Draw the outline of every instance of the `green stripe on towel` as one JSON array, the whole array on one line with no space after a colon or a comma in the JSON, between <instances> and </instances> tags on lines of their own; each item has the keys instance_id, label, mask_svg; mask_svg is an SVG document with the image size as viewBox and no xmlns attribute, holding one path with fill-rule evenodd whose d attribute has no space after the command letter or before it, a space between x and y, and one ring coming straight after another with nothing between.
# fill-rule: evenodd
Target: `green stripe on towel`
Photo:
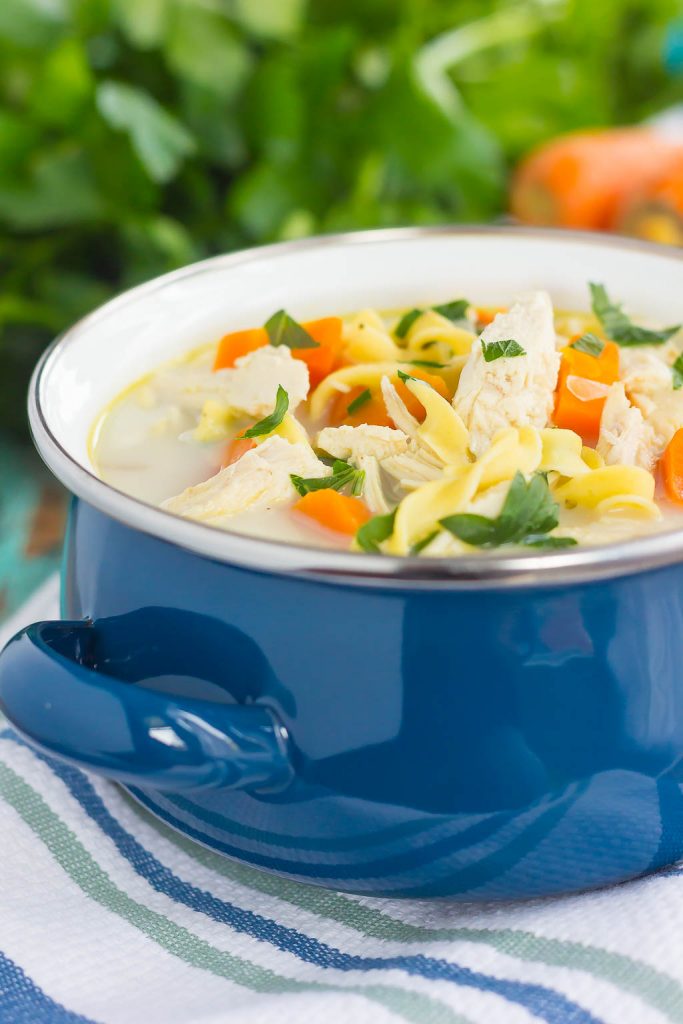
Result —
<instances>
[{"instance_id":1,"label":"green stripe on towel","mask_svg":"<svg viewBox=\"0 0 683 1024\"><path fill-rule=\"evenodd\" d=\"M675 979L640 960L591 945L535 935L531 932L517 929L429 928L400 921L375 908L369 907L341 894L304 885L226 858L184 837L158 819L120 787L118 793L140 819L194 860L245 887L288 903L324 919L333 920L364 935L386 941L412 943L418 942L461 941L487 945L502 953L523 961L577 970L609 982L626 992L630 992L678 1024L683 1024L683 988Z\"/></svg>"},{"instance_id":2,"label":"green stripe on towel","mask_svg":"<svg viewBox=\"0 0 683 1024\"><path fill-rule=\"evenodd\" d=\"M0 760L0 794L15 810L34 834L48 849L64 871L87 896L107 910L118 915L168 952L194 967L205 970L258 993L317 992L335 992L362 996L385 1007L412 1024L472 1024L467 1018L454 1012L444 1002L398 986L372 985L340 986L324 983L298 981L217 948L188 930L136 901L116 885L69 828L28 783L5 763Z\"/></svg>"}]
</instances>

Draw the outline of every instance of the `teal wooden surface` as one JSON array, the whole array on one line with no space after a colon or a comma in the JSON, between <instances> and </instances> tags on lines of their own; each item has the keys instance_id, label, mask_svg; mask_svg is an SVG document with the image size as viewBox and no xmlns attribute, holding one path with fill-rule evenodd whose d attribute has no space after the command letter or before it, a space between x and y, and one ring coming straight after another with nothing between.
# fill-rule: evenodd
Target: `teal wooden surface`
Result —
<instances>
[{"instance_id":1,"label":"teal wooden surface","mask_svg":"<svg viewBox=\"0 0 683 1024\"><path fill-rule=\"evenodd\" d=\"M64 493L44 467L30 446L22 446L0 438L0 622L13 612L59 565L66 499Z\"/></svg>"}]
</instances>

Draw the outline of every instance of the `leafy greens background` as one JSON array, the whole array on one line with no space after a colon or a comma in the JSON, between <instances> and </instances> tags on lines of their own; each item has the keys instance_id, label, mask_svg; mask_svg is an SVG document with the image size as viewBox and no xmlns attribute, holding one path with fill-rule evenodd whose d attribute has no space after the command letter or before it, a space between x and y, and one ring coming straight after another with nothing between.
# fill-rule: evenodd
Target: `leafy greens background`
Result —
<instances>
[{"instance_id":1,"label":"leafy greens background","mask_svg":"<svg viewBox=\"0 0 683 1024\"><path fill-rule=\"evenodd\" d=\"M63 327L119 289L205 255L244 245L346 228L492 218L504 211L506 171L512 161L531 145L559 131L581 126L635 121L676 98L677 85L661 69L661 44L667 23L681 12L681 0L542 0L493 3L488 0L0 0L0 426L23 430L23 391L27 373L43 345Z\"/></svg>"}]
</instances>

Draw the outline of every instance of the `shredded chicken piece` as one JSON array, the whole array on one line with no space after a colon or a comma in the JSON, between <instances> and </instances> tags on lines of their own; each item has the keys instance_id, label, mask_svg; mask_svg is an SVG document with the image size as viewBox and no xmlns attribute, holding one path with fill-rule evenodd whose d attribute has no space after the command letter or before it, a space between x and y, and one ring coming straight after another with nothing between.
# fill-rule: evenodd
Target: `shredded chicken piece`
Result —
<instances>
[{"instance_id":1,"label":"shredded chicken piece","mask_svg":"<svg viewBox=\"0 0 683 1024\"><path fill-rule=\"evenodd\" d=\"M380 460L407 450L409 440L403 431L381 426L364 424L356 427L346 425L338 427L326 427L318 434L317 446L336 458L357 460L360 456L370 455Z\"/></svg>"},{"instance_id":2,"label":"shredded chicken piece","mask_svg":"<svg viewBox=\"0 0 683 1024\"><path fill-rule=\"evenodd\" d=\"M381 381L381 390L387 413L397 427L408 436L414 438L419 428L419 421L409 412L389 378L386 374Z\"/></svg>"},{"instance_id":3,"label":"shredded chicken piece","mask_svg":"<svg viewBox=\"0 0 683 1024\"><path fill-rule=\"evenodd\" d=\"M679 353L678 345L671 341L659 346L641 346L621 349L621 374L626 393L633 404L642 414L651 433L650 442L653 458L659 458L677 430L683 428L683 389L673 390L672 365Z\"/></svg>"},{"instance_id":4,"label":"shredded chicken piece","mask_svg":"<svg viewBox=\"0 0 683 1024\"><path fill-rule=\"evenodd\" d=\"M365 495L373 495L370 505L373 511L389 510L382 491L380 469L398 482L403 490L410 490L426 482L440 477L444 464L423 445L400 430L373 425L362 425L357 427L346 426L322 429L317 440L318 447L337 458L348 459L366 471ZM396 394L396 401L403 404ZM415 429L420 424L415 420Z\"/></svg>"},{"instance_id":5,"label":"shredded chicken piece","mask_svg":"<svg viewBox=\"0 0 683 1024\"><path fill-rule=\"evenodd\" d=\"M641 411L629 402L623 382L617 382L611 386L602 412L597 450L607 465L636 465L651 472L655 457L653 430L643 418Z\"/></svg>"},{"instance_id":6,"label":"shredded chicken piece","mask_svg":"<svg viewBox=\"0 0 683 1024\"><path fill-rule=\"evenodd\" d=\"M357 467L365 472L365 478L363 492L363 498L373 514L387 514L390 510L390 506L385 497L382 485L380 466L377 458L372 455L363 454L357 457Z\"/></svg>"},{"instance_id":7,"label":"shredded chicken piece","mask_svg":"<svg viewBox=\"0 0 683 1024\"><path fill-rule=\"evenodd\" d=\"M235 367L212 371L208 365L184 365L173 367L159 373L152 384L159 396L190 411L200 411L208 399L232 410L260 418L269 414L273 409L279 384L286 390L289 398L289 411L293 412L306 397L309 389L309 377L307 365L301 360L293 358L290 350L285 346L264 346L236 360Z\"/></svg>"},{"instance_id":8,"label":"shredded chicken piece","mask_svg":"<svg viewBox=\"0 0 683 1024\"><path fill-rule=\"evenodd\" d=\"M412 445L410 450L399 455L389 457L382 462L382 469L393 478L398 481L401 487L406 490L411 490L431 480L439 479L443 473L443 465L430 460L424 452Z\"/></svg>"},{"instance_id":9,"label":"shredded chicken piece","mask_svg":"<svg viewBox=\"0 0 683 1024\"><path fill-rule=\"evenodd\" d=\"M182 493L163 502L162 506L165 510L190 518L217 525L244 511L271 506L291 500L295 494L290 478L290 473L306 477L319 477L329 475L332 471L315 456L309 446L299 443L291 443L278 436L273 436L206 481L186 489Z\"/></svg>"},{"instance_id":10,"label":"shredded chicken piece","mask_svg":"<svg viewBox=\"0 0 683 1024\"><path fill-rule=\"evenodd\" d=\"M643 410L646 422L652 432L654 453L657 458L661 455L677 430L683 428L683 389L675 390L670 386L652 394L652 406L648 408L642 407L640 401L636 402Z\"/></svg>"},{"instance_id":11,"label":"shredded chicken piece","mask_svg":"<svg viewBox=\"0 0 683 1024\"><path fill-rule=\"evenodd\" d=\"M647 416L656 407L655 396L660 390L670 390L672 386L672 376L671 365L677 353L676 347L669 343L660 347L647 346L623 347L620 351L620 377L624 384L626 393L633 403Z\"/></svg>"},{"instance_id":12,"label":"shredded chicken piece","mask_svg":"<svg viewBox=\"0 0 683 1024\"><path fill-rule=\"evenodd\" d=\"M453 405L469 429L471 451L478 457L487 449L494 435L505 427L519 427L527 425L542 428L548 424L553 406L553 397L558 375L560 356L556 348L552 306L548 293L540 291L520 299L507 312L499 313L474 344L460 378ZM490 362L485 362L482 344L513 339L524 349L524 355L498 358Z\"/></svg>"}]
</instances>

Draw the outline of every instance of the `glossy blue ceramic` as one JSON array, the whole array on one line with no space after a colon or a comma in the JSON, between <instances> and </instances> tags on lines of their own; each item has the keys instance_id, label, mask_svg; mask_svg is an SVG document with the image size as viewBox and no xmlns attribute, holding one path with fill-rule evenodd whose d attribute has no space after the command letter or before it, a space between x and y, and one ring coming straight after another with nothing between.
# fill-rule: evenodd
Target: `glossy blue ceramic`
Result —
<instances>
[{"instance_id":1,"label":"glossy blue ceramic","mask_svg":"<svg viewBox=\"0 0 683 1024\"><path fill-rule=\"evenodd\" d=\"M683 635L683 571L680 567L576 587L425 593L396 585L361 591L352 585L286 577L219 564L122 525L84 503L74 505L65 557L64 622L30 628L8 645L0 664L0 696L4 712L28 739L50 753L122 781L162 819L219 851L303 881L373 895L485 899L543 895L613 882L667 864L683 855L683 695L679 658L670 637Z\"/></svg>"},{"instance_id":2,"label":"glossy blue ceramic","mask_svg":"<svg viewBox=\"0 0 683 1024\"><path fill-rule=\"evenodd\" d=\"M97 481L80 480L73 466L69 486L95 498L74 501L65 547L62 622L36 624L21 632L0 655L0 706L25 739L45 752L120 782L164 821L215 850L298 880L367 895L485 900L540 896L604 885L659 868L683 856L683 567L669 545L616 550L443 564L342 555L343 561L286 571L280 545L264 544L251 559L210 556L224 535L153 510L154 529L132 524L123 497ZM49 425L34 406L31 420L44 455ZM187 543L168 537L178 524L189 531Z\"/></svg>"}]
</instances>

